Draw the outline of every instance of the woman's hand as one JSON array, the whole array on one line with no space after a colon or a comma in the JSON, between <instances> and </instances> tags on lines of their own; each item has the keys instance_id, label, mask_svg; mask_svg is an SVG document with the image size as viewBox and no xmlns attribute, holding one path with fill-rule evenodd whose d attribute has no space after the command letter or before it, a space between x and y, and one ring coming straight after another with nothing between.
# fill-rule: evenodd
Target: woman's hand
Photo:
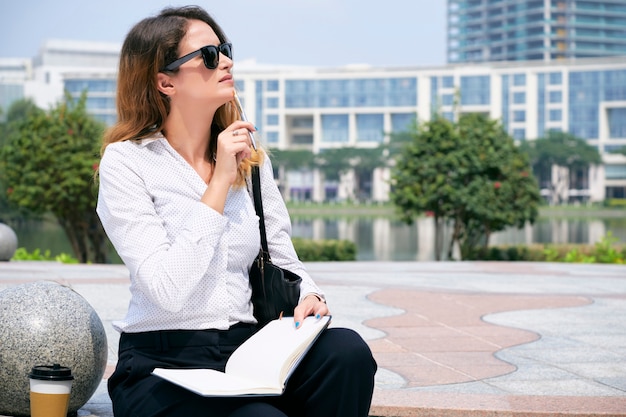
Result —
<instances>
[{"instance_id":1,"label":"woman's hand","mask_svg":"<svg viewBox=\"0 0 626 417\"><path fill-rule=\"evenodd\" d=\"M300 326L303 321L305 317L314 315L317 318L321 318L321 317L329 314L329 310L326 303L318 296L314 294L310 294L303 299L296 307L294 311L294 320L296 328Z\"/></svg>"},{"instance_id":2,"label":"woman's hand","mask_svg":"<svg viewBox=\"0 0 626 417\"><path fill-rule=\"evenodd\" d=\"M229 187L235 182L239 165L242 160L251 156L251 142L249 132L256 131L254 126L251 122L236 121L219 134L217 141L215 168L212 179L227 183Z\"/></svg>"},{"instance_id":3,"label":"woman's hand","mask_svg":"<svg viewBox=\"0 0 626 417\"><path fill-rule=\"evenodd\" d=\"M249 134L250 131L255 131L254 125L248 122L240 121L236 121L229 126L218 135L217 142L215 160L215 165L207 188L202 196L201 201L218 212L223 213L226 200L230 186L237 180L238 168L242 160L251 156L251 142Z\"/></svg>"}]
</instances>

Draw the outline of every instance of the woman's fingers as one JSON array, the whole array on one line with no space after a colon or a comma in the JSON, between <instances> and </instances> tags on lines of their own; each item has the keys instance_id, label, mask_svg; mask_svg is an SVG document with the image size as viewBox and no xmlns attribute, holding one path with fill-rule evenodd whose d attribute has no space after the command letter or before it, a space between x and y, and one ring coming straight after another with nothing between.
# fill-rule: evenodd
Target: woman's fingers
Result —
<instances>
[{"instance_id":1,"label":"woman's fingers","mask_svg":"<svg viewBox=\"0 0 626 417\"><path fill-rule=\"evenodd\" d=\"M314 295L310 295L300 302L296 307L294 311L294 317L295 327L298 328L306 316L314 316L317 318L321 318L321 317L329 314L329 310L327 304Z\"/></svg>"},{"instance_id":2,"label":"woman's fingers","mask_svg":"<svg viewBox=\"0 0 626 417\"><path fill-rule=\"evenodd\" d=\"M219 176L230 184L234 183L237 177L238 168L241 161L251 156L251 141L249 132L256 130L250 122L236 121L219 134L217 140L217 146L215 159L216 163L215 167L214 176Z\"/></svg>"}]
</instances>

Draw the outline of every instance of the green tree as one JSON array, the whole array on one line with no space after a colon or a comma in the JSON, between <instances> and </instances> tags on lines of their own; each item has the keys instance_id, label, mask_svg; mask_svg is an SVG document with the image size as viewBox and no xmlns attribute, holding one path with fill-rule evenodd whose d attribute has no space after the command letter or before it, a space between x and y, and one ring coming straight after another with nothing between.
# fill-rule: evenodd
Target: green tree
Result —
<instances>
[{"instance_id":1,"label":"green tree","mask_svg":"<svg viewBox=\"0 0 626 417\"><path fill-rule=\"evenodd\" d=\"M541 184L549 190L551 196L550 201L554 204L559 204L563 202L563 194L569 188L570 174L578 170L587 170L590 165L602 163L602 159L597 149L588 144L585 140L565 132L550 130L545 137L530 141L525 141L520 147L522 151L528 154L535 175L542 180ZM552 167L557 167L555 176L552 175Z\"/></svg>"},{"instance_id":2,"label":"green tree","mask_svg":"<svg viewBox=\"0 0 626 417\"><path fill-rule=\"evenodd\" d=\"M33 101L29 99L24 99L13 102L6 113L6 118L4 122L0 124L0 150L5 146L12 131L18 126L17 122L25 120L30 115L39 115L44 114L43 110L37 107ZM18 223L28 217L30 213L24 211L10 204L7 193L8 187L5 176L0 173L0 222L10 224Z\"/></svg>"},{"instance_id":3,"label":"green tree","mask_svg":"<svg viewBox=\"0 0 626 417\"><path fill-rule=\"evenodd\" d=\"M93 179L99 160L99 142L104 126L86 113L86 93L79 100L74 101L68 94L62 102L48 112L27 112L25 117L11 123L6 142L0 152L0 170L5 182L9 202L37 214L49 212L54 215L65 232L79 262L107 262L106 237L95 211L96 191Z\"/></svg>"},{"instance_id":4,"label":"green tree","mask_svg":"<svg viewBox=\"0 0 626 417\"><path fill-rule=\"evenodd\" d=\"M452 240L459 243L462 258L466 259L474 255L476 251L486 250L492 233L503 230L510 226L521 228L528 222L534 222L538 215L538 208L541 198L537 183L531 173L531 167L527 157L515 144L513 139L506 133L498 121L492 120L481 114L467 114L460 117L458 124L458 130L464 155L460 160L461 169L464 173L460 185L460 203L456 207Z\"/></svg>"},{"instance_id":5,"label":"green tree","mask_svg":"<svg viewBox=\"0 0 626 417\"><path fill-rule=\"evenodd\" d=\"M527 159L497 122L479 114L469 114L461 116L457 124L437 115L430 121L421 124L413 134L412 140L398 156L392 172L392 189L391 198L403 220L409 224L418 216L427 213L435 218L435 259L440 260L444 247L443 230L446 225L453 226L446 257L451 258L453 246L458 243L463 260L471 257L473 253L487 247L490 235L509 226L521 227L528 221L534 221L540 199L538 187L530 172L530 166Z\"/></svg>"}]
</instances>

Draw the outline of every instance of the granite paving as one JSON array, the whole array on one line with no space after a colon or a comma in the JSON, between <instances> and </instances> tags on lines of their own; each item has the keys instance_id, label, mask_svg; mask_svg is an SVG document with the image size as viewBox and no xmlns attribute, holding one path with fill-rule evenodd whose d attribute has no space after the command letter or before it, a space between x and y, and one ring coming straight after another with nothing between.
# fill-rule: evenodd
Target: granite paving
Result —
<instances>
[{"instance_id":1,"label":"granite paving","mask_svg":"<svg viewBox=\"0 0 626 417\"><path fill-rule=\"evenodd\" d=\"M429 416L511 416L626 416L626 265L508 262L307 262L307 267L327 296L333 319L332 326L353 328L367 340L379 365L370 415L380 417ZM53 262L0 262L0 289L38 280L52 280L73 288L93 306L105 326L109 352L107 370L97 391L78 413L81 417L111 417L113 411L104 385L116 362L118 336L110 322L123 317L129 300L129 273L123 265L66 265Z\"/></svg>"}]
</instances>

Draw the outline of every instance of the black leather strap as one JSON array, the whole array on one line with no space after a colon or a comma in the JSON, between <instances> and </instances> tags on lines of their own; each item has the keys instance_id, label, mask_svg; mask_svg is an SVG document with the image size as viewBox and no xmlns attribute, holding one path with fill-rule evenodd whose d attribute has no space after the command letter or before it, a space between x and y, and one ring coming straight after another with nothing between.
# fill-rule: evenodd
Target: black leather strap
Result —
<instances>
[{"instance_id":1,"label":"black leather strap","mask_svg":"<svg viewBox=\"0 0 626 417\"><path fill-rule=\"evenodd\" d=\"M259 222L262 254L266 263L271 261L268 247L262 202L261 194L260 175L260 170L258 165L256 165L252 167L252 173L251 171L252 182L253 198L256 212L259 218Z\"/></svg>"}]
</instances>

